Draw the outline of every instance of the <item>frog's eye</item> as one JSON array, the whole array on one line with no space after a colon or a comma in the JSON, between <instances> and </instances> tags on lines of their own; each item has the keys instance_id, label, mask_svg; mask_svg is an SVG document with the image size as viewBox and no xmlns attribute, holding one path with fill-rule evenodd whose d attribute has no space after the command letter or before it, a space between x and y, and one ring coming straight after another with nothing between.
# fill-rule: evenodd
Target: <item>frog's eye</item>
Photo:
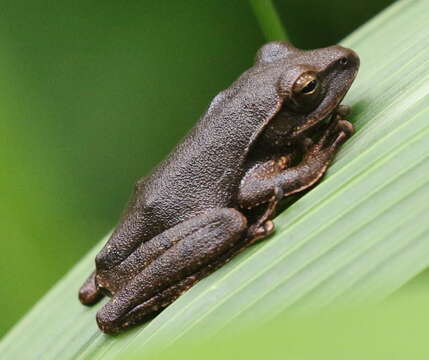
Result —
<instances>
[{"instance_id":1,"label":"frog's eye","mask_svg":"<svg viewBox=\"0 0 429 360\"><path fill-rule=\"evenodd\" d=\"M293 92L298 95L310 95L315 93L318 89L319 83L316 77L316 74L312 73L304 73L298 78L293 87Z\"/></svg>"},{"instance_id":2,"label":"frog's eye","mask_svg":"<svg viewBox=\"0 0 429 360\"><path fill-rule=\"evenodd\" d=\"M311 71L307 71L300 74L298 78L295 81L292 86L292 93L287 102L288 106L293 110L299 113L303 113L308 112L315 108L319 104L322 99L323 93L323 85L322 81L318 77L318 73Z\"/></svg>"}]
</instances>

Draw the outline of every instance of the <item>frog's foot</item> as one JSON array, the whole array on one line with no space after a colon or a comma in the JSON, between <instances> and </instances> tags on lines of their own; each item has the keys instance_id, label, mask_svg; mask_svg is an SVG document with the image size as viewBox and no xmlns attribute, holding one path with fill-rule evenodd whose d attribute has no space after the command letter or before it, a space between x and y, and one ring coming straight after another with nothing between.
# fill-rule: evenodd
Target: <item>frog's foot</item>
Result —
<instances>
[{"instance_id":1,"label":"frog's foot","mask_svg":"<svg viewBox=\"0 0 429 360\"><path fill-rule=\"evenodd\" d=\"M221 208L211 210L201 215L197 216L175 226L144 243L132 254L114 269L121 276L126 273L131 274L121 286L114 285L113 297L97 314L97 321L101 330L108 333L115 333L124 328L140 323L175 300L183 292L199 279L215 269L211 264L215 263L238 244L244 236L247 225L247 220L240 212L234 209ZM113 276L104 277L101 272L97 277L97 283L102 287L109 287Z\"/></svg>"},{"instance_id":2,"label":"frog's foot","mask_svg":"<svg viewBox=\"0 0 429 360\"><path fill-rule=\"evenodd\" d=\"M247 245L250 245L268 236L274 232L275 228L275 226L272 220L266 220L264 223L256 227L256 226L249 228L249 233L248 237L252 239L250 243Z\"/></svg>"},{"instance_id":3,"label":"frog's foot","mask_svg":"<svg viewBox=\"0 0 429 360\"><path fill-rule=\"evenodd\" d=\"M312 145L304 155L302 163L293 169L292 176L285 177L292 185L291 190L286 190L288 183L283 186L284 191L286 195L302 191L310 187L320 180L325 173L336 153L344 142L353 134L353 126L350 122L341 119L337 114L335 117L326 127L318 141ZM294 174L299 174L295 181L289 181L294 178ZM300 187L296 187L296 184L301 185Z\"/></svg>"},{"instance_id":4,"label":"frog's foot","mask_svg":"<svg viewBox=\"0 0 429 360\"><path fill-rule=\"evenodd\" d=\"M313 153L322 152L329 153L333 156L334 154L345 141L352 136L354 132L354 127L349 121L341 119L340 112L344 112L349 111L348 108L344 109L339 106L338 112L336 112L331 116L333 117L331 121L327 126L318 142L309 148L309 153Z\"/></svg>"},{"instance_id":5,"label":"frog's foot","mask_svg":"<svg viewBox=\"0 0 429 360\"><path fill-rule=\"evenodd\" d=\"M259 218L256 223L249 227L247 234L247 238L252 239L251 243L255 242L270 235L270 234L274 232L275 228L274 224L271 219L275 216L275 212L279 202L283 199L284 195L283 190L279 187L275 187L273 196L269 201L266 209L264 213Z\"/></svg>"}]
</instances>

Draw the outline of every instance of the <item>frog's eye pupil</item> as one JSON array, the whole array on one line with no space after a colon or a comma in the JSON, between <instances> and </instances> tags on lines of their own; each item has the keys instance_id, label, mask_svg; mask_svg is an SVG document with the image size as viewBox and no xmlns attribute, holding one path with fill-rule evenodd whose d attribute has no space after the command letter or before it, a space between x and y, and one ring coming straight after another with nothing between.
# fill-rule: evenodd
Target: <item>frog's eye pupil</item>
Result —
<instances>
[{"instance_id":1,"label":"frog's eye pupil","mask_svg":"<svg viewBox=\"0 0 429 360\"><path fill-rule=\"evenodd\" d=\"M317 81L315 79L310 81L301 89L302 93L307 94L313 92L317 85Z\"/></svg>"}]
</instances>

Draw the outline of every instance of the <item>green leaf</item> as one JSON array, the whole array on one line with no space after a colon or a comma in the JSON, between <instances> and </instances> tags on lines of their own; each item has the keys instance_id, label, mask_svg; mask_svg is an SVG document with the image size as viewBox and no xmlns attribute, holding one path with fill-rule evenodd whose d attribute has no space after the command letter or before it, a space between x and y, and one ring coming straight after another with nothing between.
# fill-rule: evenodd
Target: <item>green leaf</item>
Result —
<instances>
[{"instance_id":1,"label":"green leaf","mask_svg":"<svg viewBox=\"0 0 429 360\"><path fill-rule=\"evenodd\" d=\"M427 359L427 336L429 325L425 318L428 313L429 293L420 287L419 291L406 290L406 296L392 298L382 306L366 307L355 307L346 311L327 311L307 316L296 316L292 314L281 314L273 321L256 326L244 327L240 324L235 324L208 340L187 339L164 352L147 358L160 360L195 359L215 360L222 359L238 359L255 360L266 359L311 360L318 359L341 360L361 360L422 359ZM124 360L141 359L137 356L119 357Z\"/></svg>"},{"instance_id":2,"label":"green leaf","mask_svg":"<svg viewBox=\"0 0 429 360\"><path fill-rule=\"evenodd\" d=\"M229 324L278 314L288 307L318 307L332 304L382 300L429 265L429 223L427 219L429 203L429 29L427 22L429 2L404 0L395 4L345 40L343 44L356 50L361 58L361 69L355 84L343 103L353 106L353 121L358 131L341 151L323 182L276 218L277 231L275 235L253 247L195 286L148 324L114 337L103 335L96 326L94 317L99 305L89 309L80 305L77 299L77 290L92 268L96 248L44 297L22 321L6 336L0 345L1 358L20 359L33 358L56 359L95 358L112 359L125 352L140 354L169 345L180 339L202 334L208 336Z\"/></svg>"},{"instance_id":3,"label":"green leaf","mask_svg":"<svg viewBox=\"0 0 429 360\"><path fill-rule=\"evenodd\" d=\"M249 0L250 3L259 22L261 28L267 40L270 41L278 40L287 41L288 37L285 29L282 25L281 21L275 9L274 3L270 0Z\"/></svg>"}]
</instances>

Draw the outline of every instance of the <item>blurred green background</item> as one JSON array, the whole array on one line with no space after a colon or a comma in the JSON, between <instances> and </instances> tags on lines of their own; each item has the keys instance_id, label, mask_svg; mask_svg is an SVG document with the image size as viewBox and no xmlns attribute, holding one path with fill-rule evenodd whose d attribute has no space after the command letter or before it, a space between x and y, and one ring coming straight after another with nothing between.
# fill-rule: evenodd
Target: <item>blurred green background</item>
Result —
<instances>
[{"instance_id":1,"label":"blurred green background","mask_svg":"<svg viewBox=\"0 0 429 360\"><path fill-rule=\"evenodd\" d=\"M256 50L265 41L248 2L244 0L188 1L55 1L3 0L0 5L0 199L0 337L32 305L90 248L113 227L130 193L133 183L167 154L172 147L194 123L216 93L227 86L245 69L251 65ZM359 2L279 0L275 2L292 41L298 47L308 48L329 45L337 42L394 0L363 0Z\"/></svg>"}]
</instances>

